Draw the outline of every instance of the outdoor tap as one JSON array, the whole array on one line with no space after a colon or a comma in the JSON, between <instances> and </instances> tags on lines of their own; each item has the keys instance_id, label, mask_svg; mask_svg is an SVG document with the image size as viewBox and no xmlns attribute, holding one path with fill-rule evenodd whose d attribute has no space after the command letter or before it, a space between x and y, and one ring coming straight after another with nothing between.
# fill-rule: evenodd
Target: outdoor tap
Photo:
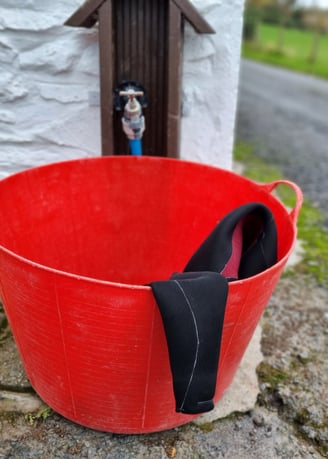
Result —
<instances>
[{"instance_id":1,"label":"outdoor tap","mask_svg":"<svg viewBox=\"0 0 328 459\"><path fill-rule=\"evenodd\" d=\"M141 105L137 99L137 97L144 97L144 91L137 91L131 88L124 91L120 91L119 94L120 97L128 97L128 101L124 108L124 115L122 119L122 123L123 129L129 140L137 140L142 138L143 133L145 130L145 119L142 114L142 110Z\"/></svg>"}]
</instances>

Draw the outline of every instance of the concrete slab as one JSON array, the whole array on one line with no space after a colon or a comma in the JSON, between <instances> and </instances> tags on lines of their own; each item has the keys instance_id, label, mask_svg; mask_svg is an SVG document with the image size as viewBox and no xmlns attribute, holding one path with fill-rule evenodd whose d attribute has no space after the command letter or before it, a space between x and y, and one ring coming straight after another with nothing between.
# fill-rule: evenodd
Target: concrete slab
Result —
<instances>
[{"instance_id":1,"label":"concrete slab","mask_svg":"<svg viewBox=\"0 0 328 459\"><path fill-rule=\"evenodd\" d=\"M236 412L246 412L250 411L254 408L259 392L258 380L256 373L256 369L263 359L263 355L261 351L261 338L262 330L259 324L252 338L246 351L232 383L221 400L216 405L214 410L199 417L194 422L199 425L209 423L219 419L224 418Z\"/></svg>"}]
</instances>

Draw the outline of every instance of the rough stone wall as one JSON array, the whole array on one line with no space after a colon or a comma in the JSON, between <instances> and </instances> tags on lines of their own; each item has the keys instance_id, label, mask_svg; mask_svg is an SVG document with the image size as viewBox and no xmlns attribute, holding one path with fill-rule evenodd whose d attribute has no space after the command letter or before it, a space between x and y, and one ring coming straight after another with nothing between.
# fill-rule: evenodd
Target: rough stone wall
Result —
<instances>
[{"instance_id":1,"label":"rough stone wall","mask_svg":"<svg viewBox=\"0 0 328 459\"><path fill-rule=\"evenodd\" d=\"M211 164L230 169L232 165L232 153L239 75L241 38L243 18L244 0L193 0L194 4L205 17L216 31L216 35L197 35L190 26L186 27L184 53L184 75L183 80L184 94L181 154L182 158Z\"/></svg>"},{"instance_id":2,"label":"rough stone wall","mask_svg":"<svg viewBox=\"0 0 328 459\"><path fill-rule=\"evenodd\" d=\"M65 159L100 155L100 139L99 84L98 38L97 29L69 28L61 24L82 4L82 0L1 0L0 9L0 178L28 167ZM183 87L184 92L181 158L205 162L230 168L237 93L243 0L233 0L229 2L213 0L194 0L195 4L217 31L214 36L198 36L190 27L186 28Z\"/></svg>"}]
</instances>

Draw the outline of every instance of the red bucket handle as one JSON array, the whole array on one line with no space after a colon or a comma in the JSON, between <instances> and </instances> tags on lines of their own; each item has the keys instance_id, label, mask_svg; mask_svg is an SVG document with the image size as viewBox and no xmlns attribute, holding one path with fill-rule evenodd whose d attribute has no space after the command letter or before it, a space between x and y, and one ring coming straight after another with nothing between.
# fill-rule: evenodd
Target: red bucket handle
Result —
<instances>
[{"instance_id":1,"label":"red bucket handle","mask_svg":"<svg viewBox=\"0 0 328 459\"><path fill-rule=\"evenodd\" d=\"M295 206L290 212L290 216L294 225L296 226L297 220L302 206L303 200L303 194L301 190L298 185L297 185L293 182L287 180L281 179L266 184L262 184L260 185L264 190L268 192L272 192L276 187L282 184L291 187L295 193L296 197L296 201Z\"/></svg>"}]
</instances>

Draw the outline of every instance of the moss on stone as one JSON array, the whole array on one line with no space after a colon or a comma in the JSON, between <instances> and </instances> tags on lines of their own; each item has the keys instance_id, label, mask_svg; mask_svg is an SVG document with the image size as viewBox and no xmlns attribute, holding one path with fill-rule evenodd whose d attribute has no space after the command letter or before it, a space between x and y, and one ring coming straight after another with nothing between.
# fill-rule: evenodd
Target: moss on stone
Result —
<instances>
[{"instance_id":1,"label":"moss on stone","mask_svg":"<svg viewBox=\"0 0 328 459\"><path fill-rule=\"evenodd\" d=\"M206 423L205 423L197 425L197 426L202 432L207 433L211 432L213 431L215 427L215 423L213 422L208 422Z\"/></svg>"},{"instance_id":2,"label":"moss on stone","mask_svg":"<svg viewBox=\"0 0 328 459\"><path fill-rule=\"evenodd\" d=\"M261 362L257 369L257 373L260 380L263 383L269 384L271 389L276 389L279 384L286 382L290 378L287 372L281 369L276 368L265 362Z\"/></svg>"}]
</instances>

